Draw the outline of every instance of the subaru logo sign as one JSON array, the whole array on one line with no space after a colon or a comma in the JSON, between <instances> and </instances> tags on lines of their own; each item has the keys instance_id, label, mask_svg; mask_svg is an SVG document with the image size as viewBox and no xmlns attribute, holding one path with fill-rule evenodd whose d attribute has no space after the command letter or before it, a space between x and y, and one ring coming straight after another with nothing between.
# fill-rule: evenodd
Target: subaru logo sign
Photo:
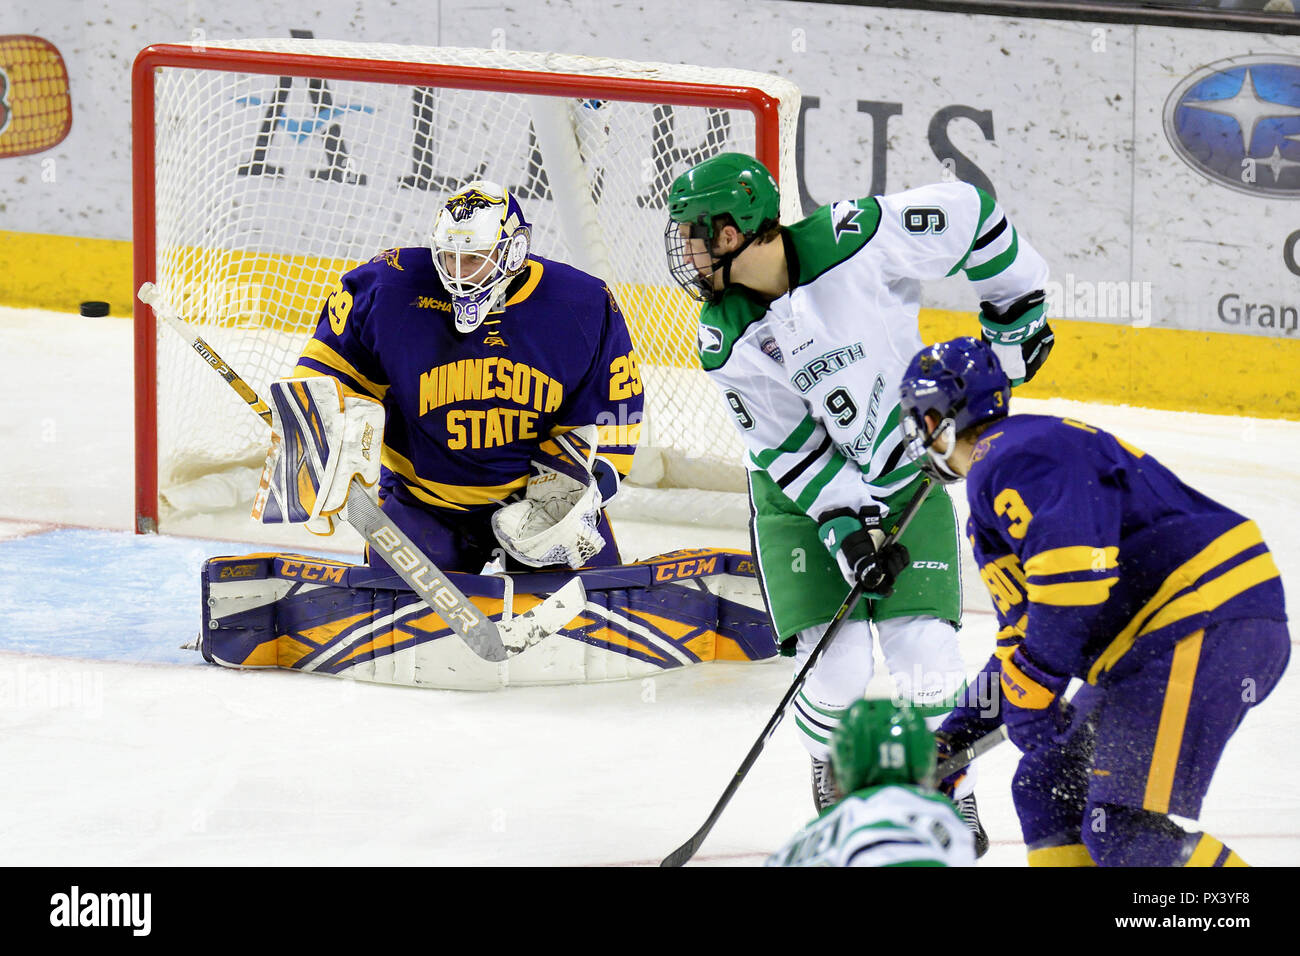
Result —
<instances>
[{"instance_id":1,"label":"subaru logo sign","mask_svg":"<svg viewBox=\"0 0 1300 956\"><path fill-rule=\"evenodd\" d=\"M1300 198L1300 58L1278 54L1240 56L1207 64L1180 82L1167 99L1164 109L1164 131L1179 156L1195 170L1228 187L1257 196L1289 199Z\"/></svg>"}]
</instances>

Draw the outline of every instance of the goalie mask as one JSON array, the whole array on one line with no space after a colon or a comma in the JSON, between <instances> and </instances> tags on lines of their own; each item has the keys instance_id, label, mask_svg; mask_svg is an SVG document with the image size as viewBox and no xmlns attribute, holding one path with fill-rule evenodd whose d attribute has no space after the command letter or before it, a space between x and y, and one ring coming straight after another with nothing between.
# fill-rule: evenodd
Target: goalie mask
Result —
<instances>
[{"instance_id":1,"label":"goalie mask","mask_svg":"<svg viewBox=\"0 0 1300 956\"><path fill-rule=\"evenodd\" d=\"M453 313L457 332L466 333L474 331L498 305L512 279L523 270L528 255L531 229L514 197L498 184L476 180L449 197L437 217L430 242L435 270L453 300Z\"/></svg>"}]
</instances>

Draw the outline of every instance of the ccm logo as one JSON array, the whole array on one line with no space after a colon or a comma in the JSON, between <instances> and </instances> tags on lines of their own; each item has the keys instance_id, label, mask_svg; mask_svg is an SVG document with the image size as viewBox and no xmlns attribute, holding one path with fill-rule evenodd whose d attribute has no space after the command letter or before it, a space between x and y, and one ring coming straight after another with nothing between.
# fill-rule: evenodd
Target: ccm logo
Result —
<instances>
[{"instance_id":1,"label":"ccm logo","mask_svg":"<svg viewBox=\"0 0 1300 956\"><path fill-rule=\"evenodd\" d=\"M281 567L281 573L286 577L293 577L311 581L324 581L339 584L343 583L345 567L330 567L319 564L294 561L284 561Z\"/></svg>"},{"instance_id":2,"label":"ccm logo","mask_svg":"<svg viewBox=\"0 0 1300 956\"><path fill-rule=\"evenodd\" d=\"M936 561L914 561L911 566L915 569L936 570L946 571L949 567L948 563Z\"/></svg>"},{"instance_id":3,"label":"ccm logo","mask_svg":"<svg viewBox=\"0 0 1300 956\"><path fill-rule=\"evenodd\" d=\"M655 580L660 582L715 573L717 557L706 559L681 561L676 563L657 566L655 570Z\"/></svg>"}]
</instances>

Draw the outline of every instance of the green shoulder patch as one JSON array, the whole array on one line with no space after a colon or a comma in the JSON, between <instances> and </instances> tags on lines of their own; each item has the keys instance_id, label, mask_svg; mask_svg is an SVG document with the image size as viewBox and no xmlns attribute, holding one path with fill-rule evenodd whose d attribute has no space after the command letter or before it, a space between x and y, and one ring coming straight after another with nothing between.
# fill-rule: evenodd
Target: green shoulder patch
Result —
<instances>
[{"instance_id":1,"label":"green shoulder patch","mask_svg":"<svg viewBox=\"0 0 1300 956\"><path fill-rule=\"evenodd\" d=\"M881 212L879 205L874 196L855 200L842 200L820 208L788 229L798 260L798 285L808 284L835 266L848 259L868 244L878 229Z\"/></svg>"},{"instance_id":2,"label":"green shoulder patch","mask_svg":"<svg viewBox=\"0 0 1300 956\"><path fill-rule=\"evenodd\" d=\"M703 305L699 319L697 343L701 364L707 372L723 367L729 359L735 343L741 338L748 327L763 318L768 309L767 304L744 287L735 287L728 290L720 301Z\"/></svg>"}]
</instances>

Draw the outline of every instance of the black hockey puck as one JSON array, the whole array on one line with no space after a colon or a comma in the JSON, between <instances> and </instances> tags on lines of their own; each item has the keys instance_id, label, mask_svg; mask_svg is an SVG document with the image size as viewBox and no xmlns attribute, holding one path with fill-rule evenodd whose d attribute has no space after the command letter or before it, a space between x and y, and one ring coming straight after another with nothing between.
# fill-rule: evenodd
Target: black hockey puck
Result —
<instances>
[{"instance_id":1,"label":"black hockey puck","mask_svg":"<svg viewBox=\"0 0 1300 956\"><path fill-rule=\"evenodd\" d=\"M110 310L108 302L98 301L88 301L80 303L80 315L86 317L100 317L107 316Z\"/></svg>"}]
</instances>

